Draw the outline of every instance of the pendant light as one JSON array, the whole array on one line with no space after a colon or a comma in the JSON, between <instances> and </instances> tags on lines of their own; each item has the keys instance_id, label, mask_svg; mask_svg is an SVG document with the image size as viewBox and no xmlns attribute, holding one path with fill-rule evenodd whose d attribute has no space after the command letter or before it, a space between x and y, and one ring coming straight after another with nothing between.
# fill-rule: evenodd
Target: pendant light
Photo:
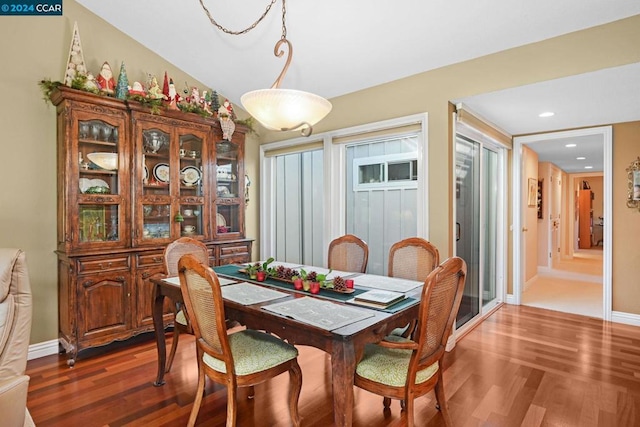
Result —
<instances>
[{"instance_id":1,"label":"pendant light","mask_svg":"<svg viewBox=\"0 0 640 427\"><path fill-rule=\"evenodd\" d=\"M328 100L315 94L299 90L279 88L281 83L285 76L291 62L293 54L293 47L291 43L286 37L287 33L286 26L286 11L285 0L282 0L282 35L274 47L274 55L279 58L284 55L283 44L287 49L287 58L283 70L270 88L251 91L241 96L241 102L245 110L266 128L271 130L282 131L300 130L303 136L311 135L314 125L324 118L330 112L332 105ZM213 24L226 33L231 34L243 34L254 28L267 14L275 0L270 3L264 13L253 25L242 31L236 32L231 31L221 26L215 22L201 0L199 1Z\"/></svg>"}]
</instances>

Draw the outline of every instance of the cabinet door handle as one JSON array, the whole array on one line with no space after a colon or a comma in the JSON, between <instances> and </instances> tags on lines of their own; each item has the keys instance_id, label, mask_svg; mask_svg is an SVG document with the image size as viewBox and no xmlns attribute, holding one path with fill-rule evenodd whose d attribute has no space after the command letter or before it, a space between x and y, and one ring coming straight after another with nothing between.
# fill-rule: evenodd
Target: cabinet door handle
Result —
<instances>
[{"instance_id":1,"label":"cabinet door handle","mask_svg":"<svg viewBox=\"0 0 640 427\"><path fill-rule=\"evenodd\" d=\"M152 274L148 272L144 272L142 275L143 280L144 279L148 279L151 275Z\"/></svg>"},{"instance_id":2,"label":"cabinet door handle","mask_svg":"<svg viewBox=\"0 0 640 427\"><path fill-rule=\"evenodd\" d=\"M111 262L108 262L106 266L104 266L101 262L99 265L100 269L104 270L110 268L111 268L112 264Z\"/></svg>"},{"instance_id":3,"label":"cabinet door handle","mask_svg":"<svg viewBox=\"0 0 640 427\"><path fill-rule=\"evenodd\" d=\"M163 261L163 257L153 257L152 260L157 263L159 263Z\"/></svg>"}]
</instances>

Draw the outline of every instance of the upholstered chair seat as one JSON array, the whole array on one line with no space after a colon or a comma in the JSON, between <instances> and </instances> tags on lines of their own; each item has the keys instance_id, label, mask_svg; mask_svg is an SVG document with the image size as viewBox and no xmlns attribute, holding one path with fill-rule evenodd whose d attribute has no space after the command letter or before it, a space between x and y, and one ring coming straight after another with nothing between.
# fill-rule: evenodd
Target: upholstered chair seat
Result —
<instances>
[{"instance_id":1,"label":"upholstered chair seat","mask_svg":"<svg viewBox=\"0 0 640 427\"><path fill-rule=\"evenodd\" d=\"M253 330L243 330L229 335L229 342L236 375L247 375L266 370L274 367L294 359L298 356L298 352L296 348L273 336ZM223 360L214 358L205 353L203 360L206 365L221 373L226 373L226 368Z\"/></svg>"},{"instance_id":2,"label":"upholstered chair seat","mask_svg":"<svg viewBox=\"0 0 640 427\"><path fill-rule=\"evenodd\" d=\"M386 348L377 344L366 344L363 357L359 363L356 371L359 376L384 385L395 387L403 387L406 385L410 362L412 354L412 350L408 349ZM438 364L437 362L417 372L415 384L419 384L429 380L438 372ZM386 341L407 342L411 342L410 340L400 337L388 337Z\"/></svg>"}]
</instances>

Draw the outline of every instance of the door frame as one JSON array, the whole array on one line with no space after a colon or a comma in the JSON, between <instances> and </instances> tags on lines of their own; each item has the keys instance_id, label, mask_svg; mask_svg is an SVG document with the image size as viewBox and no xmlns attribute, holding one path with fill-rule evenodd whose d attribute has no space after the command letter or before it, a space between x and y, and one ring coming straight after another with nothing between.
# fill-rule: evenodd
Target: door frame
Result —
<instances>
[{"instance_id":1,"label":"door frame","mask_svg":"<svg viewBox=\"0 0 640 427\"><path fill-rule=\"evenodd\" d=\"M597 127L524 136L514 138L513 160L512 164L514 181L512 191L513 229L513 292L507 299L508 303L520 305L524 283L524 251L522 234L523 220L523 203L527 203L522 192L522 187L525 177L523 177L522 156L523 146L535 142L551 141L556 139L590 135L601 135L603 142L603 157L604 161L603 176L603 213L605 220L603 230L603 320L611 322L612 312L612 229L611 225L612 211L612 186L613 170L612 147L612 126Z\"/></svg>"}]
</instances>

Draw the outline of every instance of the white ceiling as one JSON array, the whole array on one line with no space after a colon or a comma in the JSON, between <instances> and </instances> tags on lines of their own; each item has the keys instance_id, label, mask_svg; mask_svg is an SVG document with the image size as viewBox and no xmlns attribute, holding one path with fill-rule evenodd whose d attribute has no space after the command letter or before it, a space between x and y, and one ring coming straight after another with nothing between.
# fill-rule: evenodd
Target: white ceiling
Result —
<instances>
[{"instance_id":1,"label":"white ceiling","mask_svg":"<svg viewBox=\"0 0 640 427\"><path fill-rule=\"evenodd\" d=\"M339 96L422 72L601 24L640 14L640 0L539 0L535 2L507 0L406 0L400 1L376 0L293 0L286 3L287 39L295 46L292 63L281 87L310 91L328 98ZM178 67L239 105L240 96L247 91L271 86L284 65L284 59L274 57L273 50L281 35L281 0L276 2L262 23L247 34L236 36L226 34L214 27L206 16L198 0L76 0L91 11ZM512 135L635 120L640 120L640 63L628 66L452 101L463 103ZM246 28L263 13L270 0L202 0L220 24L235 31ZM553 110L557 115L544 121L536 116L544 110Z\"/></svg>"}]
</instances>

